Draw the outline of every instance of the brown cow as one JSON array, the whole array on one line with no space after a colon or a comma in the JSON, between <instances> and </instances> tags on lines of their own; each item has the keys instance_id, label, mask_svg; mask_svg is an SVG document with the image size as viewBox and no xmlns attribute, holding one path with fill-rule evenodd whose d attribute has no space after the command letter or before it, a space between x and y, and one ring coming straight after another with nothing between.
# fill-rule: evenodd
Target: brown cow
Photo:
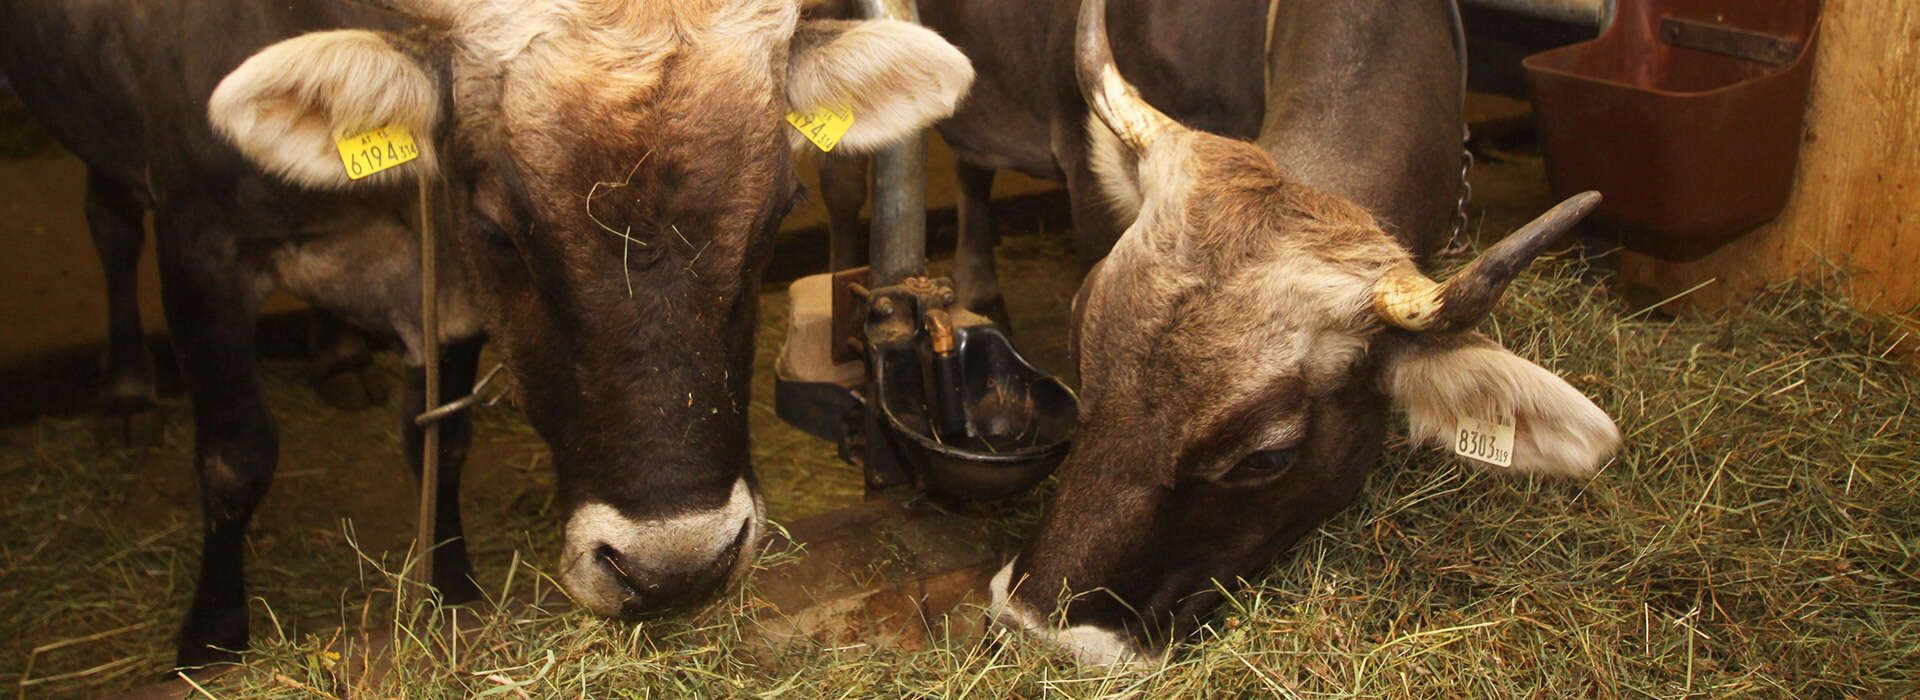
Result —
<instances>
[{"instance_id":1,"label":"brown cow","mask_svg":"<svg viewBox=\"0 0 1920 700\"><path fill-rule=\"evenodd\" d=\"M782 116L828 106L850 108L858 119L839 146L856 152L890 143L951 112L973 77L965 57L928 30L898 22L801 22L796 0L390 0L387 12L326 0L83 3L18 0L0 4L6 64L44 72L45 80L22 91L101 180L154 206L166 314L193 406L205 536L199 577L176 657L183 666L224 659L249 645L242 556L248 524L274 473L278 443L254 364L251 319L260 294L277 285L370 330L398 337L418 373L420 241L414 179L427 175L437 196L442 251L441 327L454 393L471 380L481 330L501 348L520 405L553 452L566 531L557 578L576 601L602 615L632 616L698 600L746 570L757 550L762 511L749 461L746 412L759 281L779 220L798 196L790 151L804 143ZM454 503L467 430L457 418L445 443L435 584L452 600L475 597ZM353 181L335 141L378 127L410 128L421 154L409 165Z\"/></svg>"},{"instance_id":2,"label":"brown cow","mask_svg":"<svg viewBox=\"0 0 1920 700\"><path fill-rule=\"evenodd\" d=\"M1289 149L1342 165L1305 169L1295 175L1316 185L1338 186L1419 256L1445 244L1459 189L1462 84L1448 0L1383 3L1370 0L1115 0L1108 8L1117 63L1149 102L1192 128L1235 138L1255 138L1268 120L1315 126L1275 131L1297 141ZM1079 0L918 0L921 21L965 52L979 73L973 88L954 115L935 127L955 153L959 187L957 249L952 269L960 304L1005 322L1004 305L994 265L995 230L989 199L997 170L1066 182L1081 256L1088 265L1103 256L1128 223L1116 215L1097 183L1098 156L1087 130L1088 113L1074 76L1073 35ZM822 162L822 187L834 235L836 268L858 264L850 242L865 194L864 160L838 157ZM1268 82L1262 57L1268 45L1300 69ZM1339 71L1333 63L1352 60L1355 71ZM849 12L843 1L827 11Z\"/></svg>"},{"instance_id":3,"label":"brown cow","mask_svg":"<svg viewBox=\"0 0 1920 700\"><path fill-rule=\"evenodd\" d=\"M1620 434L1608 416L1566 382L1469 329L1490 311L1511 278L1599 201L1592 193L1571 199L1485 253L1458 276L1438 285L1418 273L1406 239L1384 231L1380 218L1352 200L1377 188L1336 149L1316 145L1315 119L1292 121L1271 115L1257 144L1187 128L1145 102L1115 67L1106 37L1104 0L1088 0L1078 19L1078 81L1098 118L1096 143L1105 142L1101 184L1134 222L1089 276L1076 299L1074 338L1082 379L1082 422L1036 536L993 581L994 613L1002 623L1037 634L1088 663L1115 663L1161 654L1219 600L1218 588L1268 564L1349 501L1379 454L1391 406L1406 410L1412 443L1452 442L1463 418L1512 419L1516 434L1509 458L1515 471L1577 476L1591 474L1617 450ZM1406 42L1365 41L1356 31L1391 37L1385 12L1356 12L1275 43L1272 80L1329 88L1387 65ZM1294 113L1331 113L1315 103L1353 104L1380 95L1294 92ZM1364 130L1365 112L1342 115ZM1314 50L1292 42L1335 41Z\"/></svg>"}]
</instances>

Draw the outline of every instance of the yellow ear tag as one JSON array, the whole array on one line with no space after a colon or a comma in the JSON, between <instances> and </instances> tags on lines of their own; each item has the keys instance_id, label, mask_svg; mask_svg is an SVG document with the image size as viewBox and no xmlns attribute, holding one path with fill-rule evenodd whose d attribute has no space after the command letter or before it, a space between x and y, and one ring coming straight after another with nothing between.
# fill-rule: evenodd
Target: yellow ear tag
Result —
<instances>
[{"instance_id":1,"label":"yellow ear tag","mask_svg":"<svg viewBox=\"0 0 1920 700\"><path fill-rule=\"evenodd\" d=\"M403 125L395 124L359 134L341 138L336 142L347 176L356 181L399 166L416 159L419 155L419 149L410 130Z\"/></svg>"},{"instance_id":2,"label":"yellow ear tag","mask_svg":"<svg viewBox=\"0 0 1920 700\"><path fill-rule=\"evenodd\" d=\"M831 152L838 144L854 122L854 115L850 108L822 107L808 114L790 112L786 117L786 121L823 152Z\"/></svg>"},{"instance_id":3,"label":"yellow ear tag","mask_svg":"<svg viewBox=\"0 0 1920 700\"><path fill-rule=\"evenodd\" d=\"M1458 455L1504 468L1511 467L1516 437L1515 421L1510 412L1504 412L1494 420L1487 420L1461 414L1457 424L1454 450Z\"/></svg>"}]
</instances>

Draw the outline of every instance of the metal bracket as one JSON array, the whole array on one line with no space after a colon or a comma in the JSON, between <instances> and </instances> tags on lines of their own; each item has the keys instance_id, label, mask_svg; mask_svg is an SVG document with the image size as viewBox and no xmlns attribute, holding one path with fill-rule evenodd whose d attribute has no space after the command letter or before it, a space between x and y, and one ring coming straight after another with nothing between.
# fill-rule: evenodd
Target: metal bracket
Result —
<instances>
[{"instance_id":1,"label":"metal bracket","mask_svg":"<svg viewBox=\"0 0 1920 700\"><path fill-rule=\"evenodd\" d=\"M1659 32L1661 40L1673 46L1712 53L1776 67L1786 66L1800 54L1800 43L1785 38L1713 23L1670 17L1662 19Z\"/></svg>"}]
</instances>

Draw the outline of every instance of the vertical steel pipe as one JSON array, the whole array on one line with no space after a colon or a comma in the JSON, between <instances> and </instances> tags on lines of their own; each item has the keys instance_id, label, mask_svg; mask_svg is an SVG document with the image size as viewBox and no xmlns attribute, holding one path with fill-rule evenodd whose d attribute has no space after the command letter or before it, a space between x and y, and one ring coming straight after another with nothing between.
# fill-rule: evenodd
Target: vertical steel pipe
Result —
<instances>
[{"instance_id":1,"label":"vertical steel pipe","mask_svg":"<svg viewBox=\"0 0 1920 700\"><path fill-rule=\"evenodd\" d=\"M892 285L907 277L925 274L926 268L926 154L924 133L920 133L880 152L874 156L874 179L870 251L872 288ZM869 18L919 22L918 11L912 0L858 0L860 12Z\"/></svg>"}]
</instances>

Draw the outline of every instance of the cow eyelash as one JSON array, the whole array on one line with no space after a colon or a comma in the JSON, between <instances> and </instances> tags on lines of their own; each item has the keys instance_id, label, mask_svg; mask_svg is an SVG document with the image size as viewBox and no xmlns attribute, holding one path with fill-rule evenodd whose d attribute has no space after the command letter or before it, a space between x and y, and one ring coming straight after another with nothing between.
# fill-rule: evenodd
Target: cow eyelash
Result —
<instances>
[{"instance_id":1,"label":"cow eyelash","mask_svg":"<svg viewBox=\"0 0 1920 700\"><path fill-rule=\"evenodd\" d=\"M501 249L517 250L517 245L503 227L484 216L477 214L471 217L470 224L473 234L490 245Z\"/></svg>"}]
</instances>

